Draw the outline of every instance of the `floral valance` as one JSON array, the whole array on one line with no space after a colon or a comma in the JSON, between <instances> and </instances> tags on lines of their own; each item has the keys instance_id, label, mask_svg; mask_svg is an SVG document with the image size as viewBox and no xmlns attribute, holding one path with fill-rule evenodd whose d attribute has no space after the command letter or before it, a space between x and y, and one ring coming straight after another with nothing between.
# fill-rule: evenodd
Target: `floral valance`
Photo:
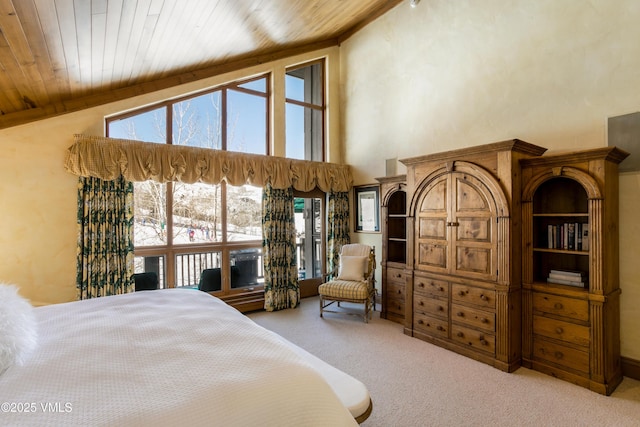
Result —
<instances>
[{"instance_id":1,"label":"floral valance","mask_svg":"<svg viewBox=\"0 0 640 427\"><path fill-rule=\"evenodd\" d=\"M310 191L316 187L325 192L331 191L342 192L348 191L353 186L353 180L349 166L329 163L298 160L278 157L216 150L196 147L182 146L82 135L75 135L75 142L67 151L65 165L67 171L79 176L100 178L104 180L112 180L121 175L129 181L141 181L152 180L160 182L175 181L190 183L200 182L212 184L217 184L224 180L235 187L247 184L263 187L269 182L273 188L282 189L291 187L300 191Z\"/></svg>"}]
</instances>

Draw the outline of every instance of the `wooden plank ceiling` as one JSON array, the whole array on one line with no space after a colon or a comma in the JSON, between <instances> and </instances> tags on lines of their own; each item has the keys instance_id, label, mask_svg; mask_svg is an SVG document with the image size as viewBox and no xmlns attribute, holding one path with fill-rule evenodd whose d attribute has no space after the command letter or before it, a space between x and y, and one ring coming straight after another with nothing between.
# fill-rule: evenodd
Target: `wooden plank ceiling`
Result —
<instances>
[{"instance_id":1,"label":"wooden plank ceiling","mask_svg":"<svg viewBox=\"0 0 640 427\"><path fill-rule=\"evenodd\" d=\"M0 0L0 129L168 87L274 59L337 44L371 21L397 5L403 0Z\"/></svg>"}]
</instances>

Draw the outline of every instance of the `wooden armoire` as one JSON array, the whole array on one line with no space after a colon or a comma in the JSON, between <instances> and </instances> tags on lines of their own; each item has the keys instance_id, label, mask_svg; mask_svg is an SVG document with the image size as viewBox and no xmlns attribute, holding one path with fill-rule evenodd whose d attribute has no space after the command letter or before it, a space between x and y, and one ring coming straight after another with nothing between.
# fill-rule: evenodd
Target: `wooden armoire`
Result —
<instances>
[{"instance_id":1,"label":"wooden armoire","mask_svg":"<svg viewBox=\"0 0 640 427\"><path fill-rule=\"evenodd\" d=\"M546 149L516 139L401 160L407 168L406 181L407 203L406 223L407 231L407 253L404 271L406 297L404 329L407 334L454 351L508 372L518 369L521 362L521 272L522 250L521 202L520 198L522 187L520 160L542 155Z\"/></svg>"}]
</instances>

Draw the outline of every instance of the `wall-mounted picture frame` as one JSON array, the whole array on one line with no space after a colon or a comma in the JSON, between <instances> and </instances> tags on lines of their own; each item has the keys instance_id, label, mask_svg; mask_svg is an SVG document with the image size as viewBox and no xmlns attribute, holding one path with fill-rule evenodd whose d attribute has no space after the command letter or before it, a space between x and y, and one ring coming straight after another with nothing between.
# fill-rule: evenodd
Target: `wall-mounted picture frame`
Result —
<instances>
[{"instance_id":1,"label":"wall-mounted picture frame","mask_svg":"<svg viewBox=\"0 0 640 427\"><path fill-rule=\"evenodd\" d=\"M380 214L379 185L354 186L355 198L355 232L380 232Z\"/></svg>"}]
</instances>

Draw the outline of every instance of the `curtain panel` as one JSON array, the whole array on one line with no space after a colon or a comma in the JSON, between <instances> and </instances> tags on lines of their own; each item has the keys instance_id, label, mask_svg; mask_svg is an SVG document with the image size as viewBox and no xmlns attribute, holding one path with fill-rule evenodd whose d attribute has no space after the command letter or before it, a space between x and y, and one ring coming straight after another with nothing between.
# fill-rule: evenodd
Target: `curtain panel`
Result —
<instances>
[{"instance_id":1,"label":"curtain panel","mask_svg":"<svg viewBox=\"0 0 640 427\"><path fill-rule=\"evenodd\" d=\"M327 245L328 271L330 272L334 271L335 267L339 265L340 252L343 245L350 243L349 210L349 192L330 192L328 196L328 215Z\"/></svg>"},{"instance_id":2,"label":"curtain panel","mask_svg":"<svg viewBox=\"0 0 640 427\"><path fill-rule=\"evenodd\" d=\"M262 227L263 231L263 243L265 306L265 311L273 311L297 307L300 301L300 294L296 256L296 233L294 213L294 198L292 189L274 189L268 184L263 191Z\"/></svg>"},{"instance_id":3,"label":"curtain panel","mask_svg":"<svg viewBox=\"0 0 640 427\"><path fill-rule=\"evenodd\" d=\"M133 275L133 184L120 177L111 181L105 181L98 178L90 178L80 177L78 183L77 216L78 230L76 287L79 300L126 293L134 291Z\"/></svg>"},{"instance_id":4,"label":"curtain panel","mask_svg":"<svg viewBox=\"0 0 640 427\"><path fill-rule=\"evenodd\" d=\"M93 136L75 135L75 143L66 151L65 166L67 171L79 176L100 178L109 181L121 176L130 181L140 181L153 180L159 182L177 181L187 183L202 182L212 184L218 184L223 180L234 186L248 184L265 188L268 182L275 190L291 188L306 192L318 188L325 192L335 191L342 192L349 191L353 185L353 180L350 167L346 165L290 159L279 157L233 152L195 147L172 145Z\"/></svg>"}]
</instances>

